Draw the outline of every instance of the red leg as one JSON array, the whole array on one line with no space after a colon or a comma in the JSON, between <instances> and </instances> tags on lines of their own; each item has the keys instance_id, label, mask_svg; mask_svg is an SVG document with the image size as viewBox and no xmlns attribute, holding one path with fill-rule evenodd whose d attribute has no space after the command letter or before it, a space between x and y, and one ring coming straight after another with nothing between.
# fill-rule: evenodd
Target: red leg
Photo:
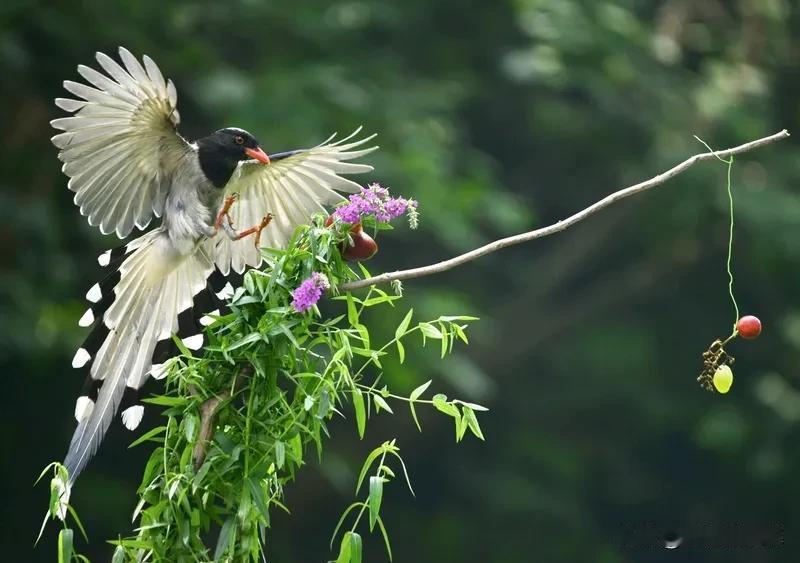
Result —
<instances>
[{"instance_id":1,"label":"red leg","mask_svg":"<svg viewBox=\"0 0 800 563\"><path fill-rule=\"evenodd\" d=\"M260 239L262 230L270 223L273 217L271 213L269 213L263 217L260 224L244 230L239 232L236 236L236 240L239 240L250 235L255 234L255 244L256 248L260 248Z\"/></svg>"},{"instance_id":2,"label":"red leg","mask_svg":"<svg viewBox=\"0 0 800 563\"><path fill-rule=\"evenodd\" d=\"M226 197L222 208L218 214L215 222L214 227L215 231L218 231L222 225L223 218L227 218L229 225L233 226L232 220L229 214L229 210L237 199L239 195L235 193Z\"/></svg>"}]
</instances>

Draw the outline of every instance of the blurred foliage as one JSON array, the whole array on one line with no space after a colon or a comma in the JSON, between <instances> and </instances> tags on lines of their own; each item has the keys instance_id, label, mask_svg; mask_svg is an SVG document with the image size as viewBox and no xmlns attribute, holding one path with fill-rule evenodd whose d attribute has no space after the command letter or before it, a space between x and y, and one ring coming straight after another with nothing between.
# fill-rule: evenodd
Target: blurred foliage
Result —
<instances>
[{"instance_id":1,"label":"blurred foliage","mask_svg":"<svg viewBox=\"0 0 800 563\"><path fill-rule=\"evenodd\" d=\"M80 387L67 366L80 339L81 296L99 274L94 256L115 242L99 236L76 211L48 136L62 79L75 79L75 66L119 45L152 56L177 85L185 135L192 137L229 124L246 127L272 152L313 144L360 123L380 136L374 178L421 202L424 220L417 232L397 231L385 237L371 271L425 264L494 238L557 220L617 188L649 177L702 148L691 136L695 133L715 147L729 146L800 123L800 8L789 0L630 0L366 1L62 2L7 0L0 5L0 168L0 201L5 217L0 229L0 359L3 365L3 543L8 560L52 561L56 537L30 551L48 493L28 487L45 463L65 450L73 427L73 400ZM800 274L800 160L794 138L737 160L732 173L738 213L733 263L739 305L766 324L759 341L735 344L736 383L725 398L704 392L695 384L702 350L729 330L732 317L725 287L726 205L723 164L705 163L657 190L612 208L556 238L504 251L447 274L406 283L406 295L422 318L457 311L481 317L468 348L440 365L430 357L387 369L388 381L410 390L432 377L492 409L481 421L487 440L455 446L447 422L421 414L424 436L399 417L376 422L361 443L347 420L330 425L335 441L316 471L305 471L286 492L293 515L275 517L270 555L276 561L321 561L328 557L328 538L370 445L397 435L420 499L387 488L384 515L397 561L657 561L669 555L659 545L665 534L683 534L691 561L790 561L798 559L796 511L800 406L800 301L796 298ZM145 450L126 450L132 436L116 426L73 494L92 541L82 552L105 561L113 549L101 541L128 527ZM701 548L723 537L774 539L782 531L783 546L734 550ZM366 553L381 553L380 538L364 537ZM390 334L393 319L370 320ZM155 427L163 419L151 414L141 428Z\"/></svg>"}]
</instances>

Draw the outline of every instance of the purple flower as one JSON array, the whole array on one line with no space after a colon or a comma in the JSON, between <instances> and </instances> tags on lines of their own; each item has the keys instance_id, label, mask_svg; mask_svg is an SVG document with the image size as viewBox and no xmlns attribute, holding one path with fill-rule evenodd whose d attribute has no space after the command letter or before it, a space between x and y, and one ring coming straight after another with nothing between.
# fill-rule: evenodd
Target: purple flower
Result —
<instances>
[{"instance_id":1,"label":"purple flower","mask_svg":"<svg viewBox=\"0 0 800 563\"><path fill-rule=\"evenodd\" d=\"M377 183L373 183L350 197L347 203L337 208L333 214L343 222L352 224L359 222L364 215L373 215L378 222L388 222L408 212L410 221L414 226L417 202L400 197L391 197L388 190Z\"/></svg>"},{"instance_id":2,"label":"purple flower","mask_svg":"<svg viewBox=\"0 0 800 563\"><path fill-rule=\"evenodd\" d=\"M305 312L317 303L325 290L329 289L330 285L329 281L325 275L315 272L311 277L303 281L292 293L293 298L292 307L298 312Z\"/></svg>"}]
</instances>

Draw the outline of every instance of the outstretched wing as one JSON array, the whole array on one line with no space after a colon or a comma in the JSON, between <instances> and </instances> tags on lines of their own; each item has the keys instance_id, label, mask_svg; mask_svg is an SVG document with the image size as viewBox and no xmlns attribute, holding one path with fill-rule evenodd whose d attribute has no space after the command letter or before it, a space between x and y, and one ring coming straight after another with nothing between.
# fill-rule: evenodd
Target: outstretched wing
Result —
<instances>
[{"instance_id":1,"label":"outstretched wing","mask_svg":"<svg viewBox=\"0 0 800 563\"><path fill-rule=\"evenodd\" d=\"M69 188L75 192L74 200L91 225L96 226L105 234L115 231L120 238L126 237L134 227L144 229L154 216L161 216L169 185L169 175L190 148L188 144L175 130L180 118L176 109L177 93L171 80L166 81L155 63L147 55L143 57L144 66L127 50L120 46L119 54L125 68L104 53L97 53L96 58L106 75L82 64L77 71L92 86L70 81L64 81L64 88L81 99L56 98L56 106L74 114L72 116L53 120L50 125L65 132L53 136L52 141L60 150L59 157L64 163L63 172L70 177Z\"/></svg>"},{"instance_id":2,"label":"outstretched wing","mask_svg":"<svg viewBox=\"0 0 800 563\"><path fill-rule=\"evenodd\" d=\"M242 229L257 225L268 212L273 215L272 222L261 232L260 247L283 248L297 226L308 222L314 213L324 210L323 206L335 204L344 199L337 191L353 193L360 189L360 185L340 175L369 172L374 168L368 165L346 162L361 157L377 149L377 146L362 148L374 135L357 140L352 139L360 132L360 128L351 135L337 142L331 142L333 137L314 148L273 155L271 164L265 165L251 160L241 164L226 187L226 194L237 193L238 197L229 212L235 229ZM261 254L250 239L234 241L218 235L214 249L214 261L224 276L231 272L242 273L246 267L258 267L261 262Z\"/></svg>"}]
</instances>

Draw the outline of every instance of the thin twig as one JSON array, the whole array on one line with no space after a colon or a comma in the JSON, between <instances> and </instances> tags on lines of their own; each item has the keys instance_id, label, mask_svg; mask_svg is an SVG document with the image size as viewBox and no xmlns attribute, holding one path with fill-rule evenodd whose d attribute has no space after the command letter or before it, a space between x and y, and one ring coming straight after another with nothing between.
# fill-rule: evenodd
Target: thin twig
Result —
<instances>
[{"instance_id":1,"label":"thin twig","mask_svg":"<svg viewBox=\"0 0 800 563\"><path fill-rule=\"evenodd\" d=\"M714 158L725 158L747 152L789 137L788 130L783 130L775 134L724 150L697 154L668 170L648 180L617 191L563 220L548 226L520 234L500 239L458 256L431 265L405 270L385 273L375 276L343 284L338 288L343 291L350 291L397 280L406 280L430 275L446 271L501 249L554 234L570 227L608 206L626 197L640 193L662 184L683 172L696 163Z\"/></svg>"},{"instance_id":2,"label":"thin twig","mask_svg":"<svg viewBox=\"0 0 800 563\"><path fill-rule=\"evenodd\" d=\"M198 469L203 463L206 457L208 443L212 437L215 427L217 410L222 403L231 397L231 390L226 391L208 399L200 406L200 429L194 446L192 455L194 462L195 469ZM238 389L243 379L253 374L253 367L248 364L241 368L236 377L233 385L233 389Z\"/></svg>"}]
</instances>

